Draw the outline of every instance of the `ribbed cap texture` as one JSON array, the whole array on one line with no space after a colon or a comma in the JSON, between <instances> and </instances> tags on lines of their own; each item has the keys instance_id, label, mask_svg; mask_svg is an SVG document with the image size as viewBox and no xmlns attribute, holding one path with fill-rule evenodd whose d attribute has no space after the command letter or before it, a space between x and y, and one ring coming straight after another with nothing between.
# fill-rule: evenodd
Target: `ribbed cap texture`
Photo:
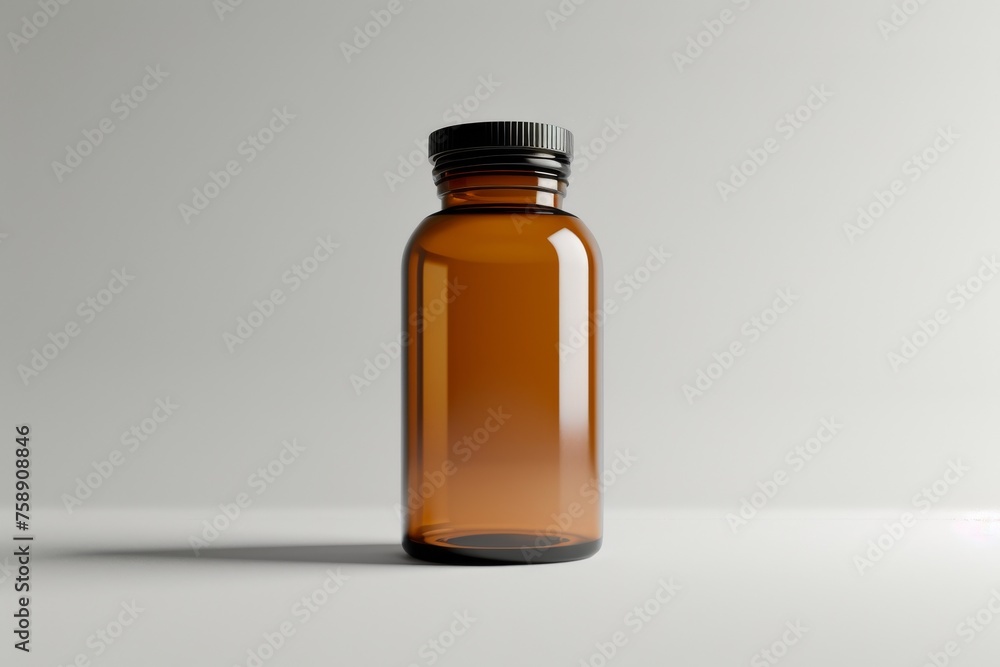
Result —
<instances>
[{"instance_id":1,"label":"ribbed cap texture","mask_svg":"<svg viewBox=\"0 0 1000 667\"><path fill-rule=\"evenodd\" d=\"M569 130L553 124L524 121L489 121L456 125L439 129L430 134L428 148L429 159L433 163L438 155L457 150L499 148L527 148L563 154L568 160L572 160L573 148L573 135Z\"/></svg>"}]
</instances>

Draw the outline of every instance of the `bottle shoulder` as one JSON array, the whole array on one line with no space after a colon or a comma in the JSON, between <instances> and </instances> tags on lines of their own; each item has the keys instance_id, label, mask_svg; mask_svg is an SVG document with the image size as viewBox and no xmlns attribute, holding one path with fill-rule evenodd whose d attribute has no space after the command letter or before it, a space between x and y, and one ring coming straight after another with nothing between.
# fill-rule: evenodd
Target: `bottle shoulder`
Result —
<instances>
[{"instance_id":1,"label":"bottle shoulder","mask_svg":"<svg viewBox=\"0 0 1000 667\"><path fill-rule=\"evenodd\" d=\"M575 237L595 262L599 261L599 249L593 234L579 217L562 209L540 206L478 205L457 207L434 212L426 217L415 229L407 245L407 255L417 252L453 258L465 257L475 261L502 260L517 261L548 260L553 258L553 238Z\"/></svg>"}]
</instances>

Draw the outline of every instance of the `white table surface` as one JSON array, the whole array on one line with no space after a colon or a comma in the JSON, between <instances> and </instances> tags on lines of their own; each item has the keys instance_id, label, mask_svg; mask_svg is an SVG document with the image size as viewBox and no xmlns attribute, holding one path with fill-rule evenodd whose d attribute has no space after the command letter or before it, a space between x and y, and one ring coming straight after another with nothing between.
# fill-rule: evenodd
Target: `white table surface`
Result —
<instances>
[{"instance_id":1,"label":"white table surface","mask_svg":"<svg viewBox=\"0 0 1000 667\"><path fill-rule=\"evenodd\" d=\"M257 665L247 654L287 621L295 632L261 665L570 665L697 665L922 666L954 640L949 664L970 667L1000 666L1000 614L989 611L989 601L1000 612L1000 515L953 512L921 516L877 563L860 575L854 561L900 512L761 514L735 535L720 513L639 509L607 512L604 549L592 559L567 564L499 567L427 566L404 556L397 545L397 522L391 510L274 512L257 509L239 518L209 550L196 558L186 542L205 515L196 511L105 511L88 508L71 516L56 510L36 517L32 575L33 651L28 657L7 647L2 664L70 665L81 655L91 665ZM132 601L143 610L101 654L96 632L114 621ZM340 574L342 584L307 616L295 602L320 590L330 571ZM680 587L666 603L653 601L662 581ZM596 644L612 641L620 631L613 657L605 661ZM12 608L12 577L1 573L7 610ZM644 605L652 612L642 621L633 608ZM450 647L437 653L428 642L437 639ZM970 630L977 614L992 621ZM455 622L456 614L473 619L467 628ZM771 647L782 656L769 659L759 652ZM797 623L801 637L786 631Z\"/></svg>"}]
</instances>

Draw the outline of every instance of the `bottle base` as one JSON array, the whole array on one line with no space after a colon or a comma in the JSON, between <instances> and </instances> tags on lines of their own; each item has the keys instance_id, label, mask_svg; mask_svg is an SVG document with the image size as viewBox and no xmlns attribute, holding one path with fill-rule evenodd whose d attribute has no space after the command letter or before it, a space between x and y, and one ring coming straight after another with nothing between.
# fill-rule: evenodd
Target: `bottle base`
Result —
<instances>
[{"instance_id":1,"label":"bottle base","mask_svg":"<svg viewBox=\"0 0 1000 667\"><path fill-rule=\"evenodd\" d=\"M591 557L601 549L602 538L590 541L581 541L555 537L540 538L536 535L505 533L484 533L456 537L449 540L438 540L434 543L416 541L405 535L402 545L407 554L421 560L438 563L462 565L491 565L542 564L575 561Z\"/></svg>"}]
</instances>

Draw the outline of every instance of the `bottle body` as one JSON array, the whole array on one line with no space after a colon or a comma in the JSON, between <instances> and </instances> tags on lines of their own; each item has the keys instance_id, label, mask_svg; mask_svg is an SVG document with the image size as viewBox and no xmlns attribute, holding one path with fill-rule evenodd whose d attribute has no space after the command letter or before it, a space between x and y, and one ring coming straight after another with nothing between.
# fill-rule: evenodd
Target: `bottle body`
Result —
<instances>
[{"instance_id":1,"label":"bottle body","mask_svg":"<svg viewBox=\"0 0 1000 667\"><path fill-rule=\"evenodd\" d=\"M480 197L469 196L424 220L411 237L404 256L404 362L403 469L404 546L411 555L428 560L463 563L542 563L585 558L599 550L602 535L600 341L596 315L600 307L600 256L594 239L580 220L562 210L491 188Z\"/></svg>"}]
</instances>

